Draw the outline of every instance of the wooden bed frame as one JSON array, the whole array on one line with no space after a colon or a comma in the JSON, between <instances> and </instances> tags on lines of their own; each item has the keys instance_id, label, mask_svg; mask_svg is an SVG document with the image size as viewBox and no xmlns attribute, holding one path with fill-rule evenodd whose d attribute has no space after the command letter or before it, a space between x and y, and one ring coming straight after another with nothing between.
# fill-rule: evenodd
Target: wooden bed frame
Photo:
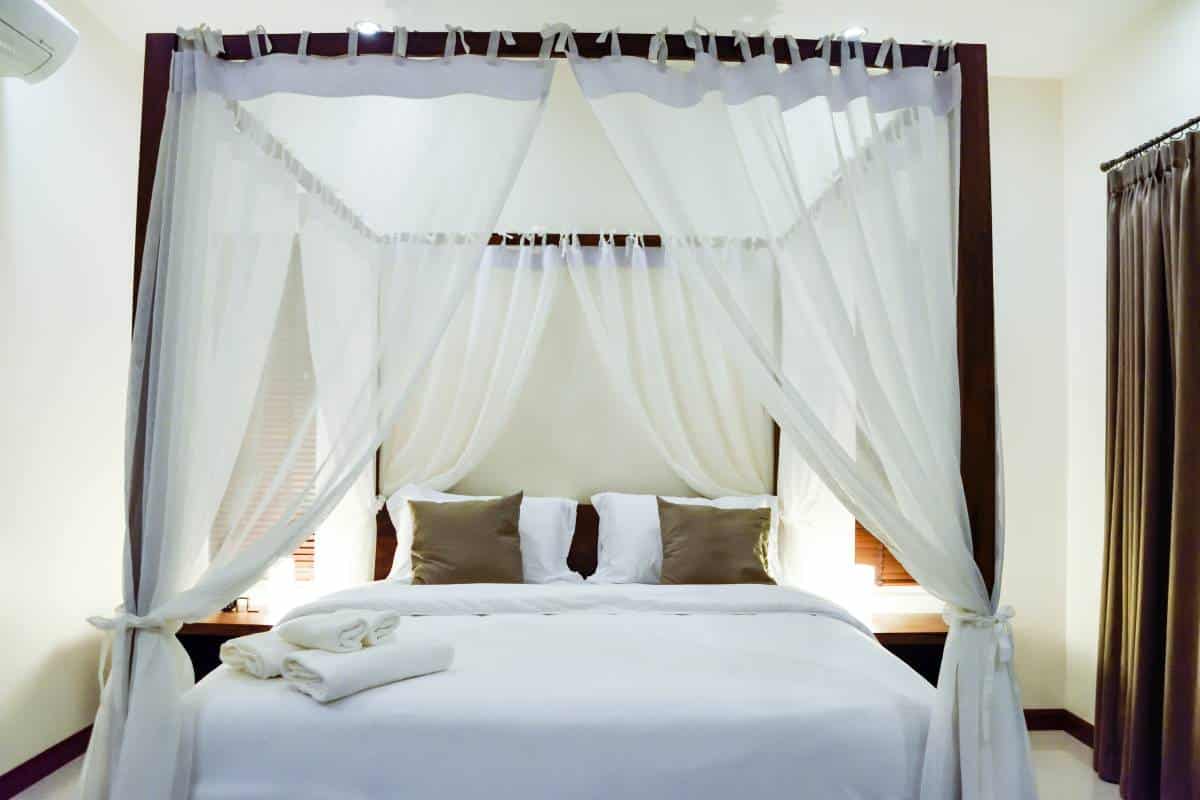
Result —
<instances>
[{"instance_id":1,"label":"wooden bed frame","mask_svg":"<svg viewBox=\"0 0 1200 800\"><path fill-rule=\"evenodd\" d=\"M955 52L962 76L960 186L957 293L958 349L961 417L961 472L973 538L973 555L990 591L996 567L997 453L993 261L987 63L985 44L957 44ZM141 124L133 292L135 308L161 134L165 118L173 53L178 45L175 33L151 33L146 36ZM596 564L598 521L593 507L581 504L569 564L583 574L591 574ZM384 510L377 521L376 576L387 574L396 545L395 532ZM445 31L408 33L408 55L422 58L442 57L446 38ZM347 33L312 33L308 39L308 53L314 56L341 56L347 54ZM543 41L539 32L515 32L514 44L500 43L500 56L537 58ZM141 524L135 516L141 493L140 470L134 469L128 506L130 537L140 540ZM391 54L393 42L391 31L359 39L359 54ZM588 59L609 55L609 44L596 42L597 33L576 33L579 55ZM244 59L251 57L247 35L224 36L225 58ZM666 36L669 60L693 60L694 54L680 33ZM646 53L652 34L619 33L621 47L625 53ZM742 62L742 51L732 36L717 36L717 55L721 61ZM273 53L298 53L300 34L270 34ZM900 46L905 64L927 64L931 46L905 44ZM485 52L488 45L489 32L467 31L464 36L474 52ZM818 40L797 39L800 55L805 59L817 57ZM787 41L775 39L775 60L783 65L791 62ZM879 43L862 43L863 58L872 65L880 47ZM750 39L752 54L763 53L763 39ZM948 69L947 53L938 56L937 69ZM139 548L134 547L134 575L140 570ZM840 48L832 48L831 64L840 64Z\"/></svg>"}]
</instances>

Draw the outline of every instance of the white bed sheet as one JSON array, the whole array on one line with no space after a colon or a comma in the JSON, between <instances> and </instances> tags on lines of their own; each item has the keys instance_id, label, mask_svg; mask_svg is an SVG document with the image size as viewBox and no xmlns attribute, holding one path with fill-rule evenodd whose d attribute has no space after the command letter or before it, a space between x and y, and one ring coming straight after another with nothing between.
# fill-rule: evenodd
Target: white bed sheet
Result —
<instances>
[{"instance_id":1,"label":"white bed sheet","mask_svg":"<svg viewBox=\"0 0 1200 800\"><path fill-rule=\"evenodd\" d=\"M916 795L933 687L876 643L844 610L816 596L776 587L750 586L707 587L548 585L411 586L382 582L333 594L290 615L348 607L393 608L406 615L395 636L411 631L453 641L457 655L450 671L372 690L323 706L275 681L261 681L222 667L200 682L187 698L195 728L192 798L321 798L327 800L382 798L569 800L576 798L837 798L902 800Z\"/></svg>"}]
</instances>

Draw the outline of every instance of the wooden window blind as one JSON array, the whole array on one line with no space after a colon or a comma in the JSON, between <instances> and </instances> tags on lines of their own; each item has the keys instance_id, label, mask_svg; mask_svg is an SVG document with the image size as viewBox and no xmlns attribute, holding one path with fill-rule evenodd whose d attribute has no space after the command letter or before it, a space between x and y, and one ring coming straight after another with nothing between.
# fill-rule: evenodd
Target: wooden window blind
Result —
<instances>
[{"instance_id":1,"label":"wooden window blind","mask_svg":"<svg viewBox=\"0 0 1200 800\"><path fill-rule=\"evenodd\" d=\"M856 520L855 527L855 563L873 566L875 568L876 584L883 586L917 585L916 581L911 577L896 558L889 552L887 548Z\"/></svg>"},{"instance_id":2,"label":"wooden window blind","mask_svg":"<svg viewBox=\"0 0 1200 800\"><path fill-rule=\"evenodd\" d=\"M316 427L313 420L305 421L315 394L315 387L304 304L303 286L298 259L294 254L253 411L234 470L231 488L223 499L210 540L210 550L214 554L219 550L237 519L251 514L265 498L297 435L301 437L298 450L279 488L249 531L242 546L258 538L283 518L296 498L302 497L296 514L307 511L312 499L310 485L317 464ZM316 551L315 535L309 535L292 554L295 580L308 581L314 578Z\"/></svg>"}]
</instances>

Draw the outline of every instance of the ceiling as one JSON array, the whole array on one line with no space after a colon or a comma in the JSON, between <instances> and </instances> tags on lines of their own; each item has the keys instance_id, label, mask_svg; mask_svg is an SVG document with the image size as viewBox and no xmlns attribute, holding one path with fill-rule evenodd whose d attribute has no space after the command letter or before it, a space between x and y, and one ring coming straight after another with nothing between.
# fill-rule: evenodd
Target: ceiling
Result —
<instances>
[{"instance_id":1,"label":"ceiling","mask_svg":"<svg viewBox=\"0 0 1200 800\"><path fill-rule=\"evenodd\" d=\"M241 32L262 23L269 31L340 30L359 19L370 19L386 26L401 24L413 29L438 30L447 22L479 30L501 27L514 30L538 29L546 22L561 21L583 30L597 30L617 24L627 32L655 31L665 25L675 32L689 26L693 17L722 33L735 27L757 32L763 29L811 37L857 24L868 27L870 40L892 35L903 41L946 39L989 44L989 67L994 76L1061 77L1071 73L1101 46L1120 46L1120 34L1160 0L824 0L603 0L441 0L345 0L336 3L318 0L82 0L121 40L140 50L143 34L204 22L228 32Z\"/></svg>"}]
</instances>

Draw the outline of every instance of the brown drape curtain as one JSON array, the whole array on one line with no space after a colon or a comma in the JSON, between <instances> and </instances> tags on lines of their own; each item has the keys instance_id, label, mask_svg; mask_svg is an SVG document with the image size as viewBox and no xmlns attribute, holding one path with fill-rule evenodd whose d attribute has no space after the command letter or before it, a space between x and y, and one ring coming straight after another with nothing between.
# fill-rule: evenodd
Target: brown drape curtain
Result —
<instances>
[{"instance_id":1,"label":"brown drape curtain","mask_svg":"<svg viewBox=\"0 0 1200 800\"><path fill-rule=\"evenodd\" d=\"M1200 797L1200 442L1200 176L1196 171L1200 134L1191 134L1142 156L1109 174L1107 391L1106 534L1096 708L1095 768L1103 779L1120 782L1125 800L1195 800Z\"/></svg>"}]
</instances>

